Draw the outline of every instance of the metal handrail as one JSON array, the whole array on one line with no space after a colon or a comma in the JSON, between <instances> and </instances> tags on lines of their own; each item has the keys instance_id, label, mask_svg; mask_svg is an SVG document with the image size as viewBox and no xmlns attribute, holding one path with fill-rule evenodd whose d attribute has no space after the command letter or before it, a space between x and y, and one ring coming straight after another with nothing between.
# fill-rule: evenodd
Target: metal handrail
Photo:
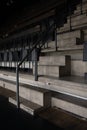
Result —
<instances>
[{"instance_id":1,"label":"metal handrail","mask_svg":"<svg viewBox=\"0 0 87 130\"><path fill-rule=\"evenodd\" d=\"M32 52L37 46L38 45L40 45L41 44L40 41L43 41L42 44L40 47L40 48L46 43L47 39L47 35L54 25L54 22L48 29L45 33L43 37L42 36L39 40L38 39L34 45L33 43L33 47L30 49L29 54L28 54L23 58L19 64L17 64L16 71L16 90L17 88L16 93L17 106L18 110L20 108L20 104L19 93L19 68L21 65ZM43 40L44 38L44 42Z\"/></svg>"}]
</instances>

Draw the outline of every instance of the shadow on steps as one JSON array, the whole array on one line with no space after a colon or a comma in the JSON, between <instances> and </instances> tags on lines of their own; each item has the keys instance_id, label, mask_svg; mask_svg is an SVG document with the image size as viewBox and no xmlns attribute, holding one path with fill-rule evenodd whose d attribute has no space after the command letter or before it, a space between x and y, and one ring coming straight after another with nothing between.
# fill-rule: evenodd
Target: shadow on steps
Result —
<instances>
[{"instance_id":1,"label":"shadow on steps","mask_svg":"<svg viewBox=\"0 0 87 130\"><path fill-rule=\"evenodd\" d=\"M22 110L18 111L15 106L9 103L7 98L6 98L2 96L0 96L0 129L1 129L5 130L3 129L20 130L18 129L22 130L35 129L39 130L37 129L42 130L40 129L49 130L62 130L62 129L43 119L37 116L32 116L29 114L23 111Z\"/></svg>"}]
</instances>

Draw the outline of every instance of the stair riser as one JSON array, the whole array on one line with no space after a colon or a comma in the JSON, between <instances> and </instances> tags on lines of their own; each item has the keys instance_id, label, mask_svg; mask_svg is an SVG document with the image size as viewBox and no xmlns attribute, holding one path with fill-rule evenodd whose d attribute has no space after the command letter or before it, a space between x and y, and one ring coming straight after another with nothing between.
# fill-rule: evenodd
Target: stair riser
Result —
<instances>
[{"instance_id":1,"label":"stair riser","mask_svg":"<svg viewBox=\"0 0 87 130\"><path fill-rule=\"evenodd\" d=\"M86 3L82 3L82 8L83 10L87 10L87 0ZM77 9L75 10L81 10L81 5L77 5Z\"/></svg>"},{"instance_id":2,"label":"stair riser","mask_svg":"<svg viewBox=\"0 0 87 130\"><path fill-rule=\"evenodd\" d=\"M34 110L30 109L25 106L21 104L20 103L20 108L33 116L34 114L35 116L35 114Z\"/></svg>"},{"instance_id":3,"label":"stair riser","mask_svg":"<svg viewBox=\"0 0 87 130\"><path fill-rule=\"evenodd\" d=\"M29 107L28 107L22 103L20 101L20 108L26 112L32 115L33 116L40 111L44 109L44 107L41 107L37 109L33 109ZM17 106L17 101L10 97L8 98L10 99L8 99L10 103L15 104L13 105Z\"/></svg>"},{"instance_id":4,"label":"stair riser","mask_svg":"<svg viewBox=\"0 0 87 130\"><path fill-rule=\"evenodd\" d=\"M71 19L71 26L73 29L78 27L82 27L84 25L82 24L87 24L87 16L84 16L86 17L79 19L78 17L78 20ZM66 23L63 27L62 26L58 32L60 32L58 33L65 31L70 30L70 20L68 20L67 25ZM76 27L73 26L78 26Z\"/></svg>"},{"instance_id":5,"label":"stair riser","mask_svg":"<svg viewBox=\"0 0 87 130\"><path fill-rule=\"evenodd\" d=\"M55 46L55 41L48 41L48 48L54 48Z\"/></svg>"},{"instance_id":6,"label":"stair riser","mask_svg":"<svg viewBox=\"0 0 87 130\"><path fill-rule=\"evenodd\" d=\"M34 110L30 109L31 108L26 108L26 106L25 106L21 104L20 103L20 108L25 111L32 115L34 115ZM15 105L16 107L17 105L17 101L9 97L9 102Z\"/></svg>"},{"instance_id":7,"label":"stair riser","mask_svg":"<svg viewBox=\"0 0 87 130\"><path fill-rule=\"evenodd\" d=\"M72 23L75 22L79 22L77 21L81 22L84 21L86 18L87 17L86 14L82 14L84 15L80 15L75 17L71 17L71 21ZM69 19L68 17L67 22L70 23L70 18ZM80 21L81 19L82 21Z\"/></svg>"},{"instance_id":8,"label":"stair riser","mask_svg":"<svg viewBox=\"0 0 87 130\"><path fill-rule=\"evenodd\" d=\"M74 15L77 14L81 14L81 9L76 10L74 11ZM86 10L87 6L86 8L83 8L82 11L83 14L87 12Z\"/></svg>"},{"instance_id":9,"label":"stair riser","mask_svg":"<svg viewBox=\"0 0 87 130\"><path fill-rule=\"evenodd\" d=\"M38 104L42 106L46 106L44 107L48 106L46 107L50 106L50 92L47 92L43 93L32 89L26 88L20 86L20 91L19 95L24 98L30 101ZM3 81L1 85L2 85L2 87L6 88L15 92L16 92L16 85L14 84L8 83L4 81Z\"/></svg>"},{"instance_id":10,"label":"stair riser","mask_svg":"<svg viewBox=\"0 0 87 130\"><path fill-rule=\"evenodd\" d=\"M53 76L58 78L59 76L59 66L38 66L38 75L44 75L49 76Z\"/></svg>"},{"instance_id":11,"label":"stair riser","mask_svg":"<svg viewBox=\"0 0 87 130\"><path fill-rule=\"evenodd\" d=\"M42 56L44 57L40 57L39 65L47 65L45 64L50 65L65 65L65 56Z\"/></svg>"},{"instance_id":12,"label":"stair riser","mask_svg":"<svg viewBox=\"0 0 87 130\"><path fill-rule=\"evenodd\" d=\"M86 63L80 60L72 60L71 63L71 74L77 76L84 76L84 72L85 73L87 68Z\"/></svg>"},{"instance_id":13,"label":"stair riser","mask_svg":"<svg viewBox=\"0 0 87 130\"><path fill-rule=\"evenodd\" d=\"M62 109L74 114L75 114L82 117L87 118L87 108L83 107L77 105L63 100L55 98L52 98L51 102L52 100L52 106L55 106Z\"/></svg>"},{"instance_id":14,"label":"stair riser","mask_svg":"<svg viewBox=\"0 0 87 130\"><path fill-rule=\"evenodd\" d=\"M76 37L81 38L82 34L81 36L81 31L74 31L72 32L65 33L63 34L57 35L57 40L62 40L70 38L72 38Z\"/></svg>"},{"instance_id":15,"label":"stair riser","mask_svg":"<svg viewBox=\"0 0 87 130\"><path fill-rule=\"evenodd\" d=\"M62 66L61 67L58 67L58 66L57 67L52 67L52 66L50 66L48 67L48 66L40 66L38 67L38 74L40 76L41 75L41 76L51 76L56 78L58 78L63 76L69 76L71 73L70 70L69 70L70 68L68 68L68 67L66 68L66 67ZM68 68L68 69L67 68ZM67 71L68 70L68 71Z\"/></svg>"},{"instance_id":16,"label":"stair riser","mask_svg":"<svg viewBox=\"0 0 87 130\"><path fill-rule=\"evenodd\" d=\"M84 20L73 22L71 22L71 26L81 25L82 24L86 24L87 22L87 16Z\"/></svg>"},{"instance_id":17,"label":"stair riser","mask_svg":"<svg viewBox=\"0 0 87 130\"><path fill-rule=\"evenodd\" d=\"M78 39L74 38L72 39L67 40L69 39L66 40L62 40L58 42L56 43L58 43L58 47L60 48L64 47L62 48L66 47L64 48L75 46L73 45L80 44L80 38L78 42Z\"/></svg>"},{"instance_id":18,"label":"stair riser","mask_svg":"<svg viewBox=\"0 0 87 130\"><path fill-rule=\"evenodd\" d=\"M80 26L84 26L82 25L87 23L87 16L84 16L86 17L81 19L75 20L72 18L71 21L71 27L76 26L76 25L80 27ZM70 27L70 20L67 20L69 21L65 24L64 25L61 29L60 27L60 31L69 29Z\"/></svg>"}]
</instances>

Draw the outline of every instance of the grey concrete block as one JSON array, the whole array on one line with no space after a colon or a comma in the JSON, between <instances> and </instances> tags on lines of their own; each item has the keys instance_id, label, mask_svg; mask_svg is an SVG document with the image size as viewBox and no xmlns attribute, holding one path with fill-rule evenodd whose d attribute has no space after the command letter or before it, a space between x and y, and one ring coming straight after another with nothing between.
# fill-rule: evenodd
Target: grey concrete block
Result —
<instances>
[{"instance_id":1,"label":"grey concrete block","mask_svg":"<svg viewBox=\"0 0 87 130\"><path fill-rule=\"evenodd\" d=\"M53 56L47 55L49 56L40 56L40 62L39 60L38 65L65 65L65 59L66 57L62 55L60 56L55 55Z\"/></svg>"},{"instance_id":2,"label":"grey concrete block","mask_svg":"<svg viewBox=\"0 0 87 130\"><path fill-rule=\"evenodd\" d=\"M62 109L72 113L81 117L87 118L87 108L83 107L73 103L65 101L60 99L54 98L52 98L52 106L55 106Z\"/></svg>"},{"instance_id":3,"label":"grey concrete block","mask_svg":"<svg viewBox=\"0 0 87 130\"><path fill-rule=\"evenodd\" d=\"M63 48L66 47L64 48L71 47L72 49L72 46L77 45L78 45L82 44L82 40L78 38L74 37L75 38L70 38L58 41L57 43L59 48Z\"/></svg>"},{"instance_id":4,"label":"grey concrete block","mask_svg":"<svg viewBox=\"0 0 87 130\"><path fill-rule=\"evenodd\" d=\"M32 102L45 107L49 107L51 104L50 105L50 100L51 96L50 91L43 89L40 88L36 89L36 87L31 86L27 85L29 86L25 85L20 85L19 90L19 95L27 100L31 101ZM12 83L4 81L2 82L0 83L2 83L2 87L3 87L9 90L16 92L16 85L14 81L14 83L10 82Z\"/></svg>"},{"instance_id":5,"label":"grey concrete block","mask_svg":"<svg viewBox=\"0 0 87 130\"><path fill-rule=\"evenodd\" d=\"M48 59L48 56L45 56L45 58L44 61L45 59L44 64L42 61L42 63L38 65L38 75L48 76L52 76L57 78L62 76L69 75L70 75L71 71L71 65L70 61L71 63L70 56L59 56L60 58L59 59L62 58L64 58L58 61L58 58L57 60L56 58L55 63L54 60L50 61L50 59ZM59 63L62 65L57 65L57 62L59 62L63 60L65 62L65 66L63 62ZM35 72L34 67L33 69L33 75ZM54 58L55 59L54 57L51 57L52 60ZM52 65L51 62L53 62L54 62ZM47 57L47 61L46 63L46 59Z\"/></svg>"},{"instance_id":6,"label":"grey concrete block","mask_svg":"<svg viewBox=\"0 0 87 130\"><path fill-rule=\"evenodd\" d=\"M35 103L29 101L20 97L20 108L25 111L32 115L34 115L38 112L44 109L43 107ZM9 102L15 105L17 105L16 97L9 97Z\"/></svg>"},{"instance_id":7,"label":"grey concrete block","mask_svg":"<svg viewBox=\"0 0 87 130\"><path fill-rule=\"evenodd\" d=\"M80 38L82 37L82 31L80 30L75 30L77 31L73 31L61 34L57 35L57 41L64 40L65 39L77 37ZM64 25L65 25L65 24L64 23Z\"/></svg>"}]
</instances>

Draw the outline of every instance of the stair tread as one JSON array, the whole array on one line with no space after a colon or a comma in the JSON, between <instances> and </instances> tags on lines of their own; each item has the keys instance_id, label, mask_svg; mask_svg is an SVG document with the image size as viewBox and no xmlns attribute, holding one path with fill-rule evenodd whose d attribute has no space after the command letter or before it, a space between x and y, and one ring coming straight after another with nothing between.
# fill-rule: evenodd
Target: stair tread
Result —
<instances>
[{"instance_id":1,"label":"stair tread","mask_svg":"<svg viewBox=\"0 0 87 130\"><path fill-rule=\"evenodd\" d=\"M77 105L80 106L87 108L87 100L86 100L79 98L67 95L59 93L55 93L57 92L53 93L53 97L55 98L59 98L58 99L66 101Z\"/></svg>"},{"instance_id":2,"label":"stair tread","mask_svg":"<svg viewBox=\"0 0 87 130\"><path fill-rule=\"evenodd\" d=\"M51 122L56 125L60 126L61 128L69 130L74 130L72 129L77 130L79 130L77 129L82 130L84 129L85 130L87 129L87 121L85 121L73 114L71 114L71 113L66 111L62 109L58 109L57 107L51 107L53 108L49 108L44 111L41 111L39 114L40 117L49 121L50 122Z\"/></svg>"},{"instance_id":3,"label":"stair tread","mask_svg":"<svg viewBox=\"0 0 87 130\"><path fill-rule=\"evenodd\" d=\"M37 87L39 88L37 88L33 86L22 83L20 83L20 88L22 86L23 87L36 90L37 91L44 93L49 92L49 90L42 88ZM16 84L16 81L12 81L12 80L13 79L9 80L2 78L2 80L12 84ZM1 78L0 77L0 79L1 79Z\"/></svg>"},{"instance_id":4,"label":"stair tread","mask_svg":"<svg viewBox=\"0 0 87 130\"><path fill-rule=\"evenodd\" d=\"M21 97L20 98L20 108L25 109L23 110L28 111L29 110L33 112L37 111L41 109L42 111L43 107L41 105L34 103L28 100ZM16 93L12 91L5 88L0 87L0 95L5 97L8 98L9 98L9 102L14 104L15 106L17 102L16 99Z\"/></svg>"},{"instance_id":5,"label":"stair tread","mask_svg":"<svg viewBox=\"0 0 87 130\"><path fill-rule=\"evenodd\" d=\"M22 105L25 106L27 108L29 108L33 111L38 109L42 107L41 105L34 103L28 100L21 97L20 98L20 108ZM9 99L12 100L16 101L16 96L12 97Z\"/></svg>"},{"instance_id":6,"label":"stair tread","mask_svg":"<svg viewBox=\"0 0 87 130\"><path fill-rule=\"evenodd\" d=\"M58 49L59 51L70 50L76 50L83 49L83 45L73 45L75 46L67 47L59 47Z\"/></svg>"}]
</instances>

